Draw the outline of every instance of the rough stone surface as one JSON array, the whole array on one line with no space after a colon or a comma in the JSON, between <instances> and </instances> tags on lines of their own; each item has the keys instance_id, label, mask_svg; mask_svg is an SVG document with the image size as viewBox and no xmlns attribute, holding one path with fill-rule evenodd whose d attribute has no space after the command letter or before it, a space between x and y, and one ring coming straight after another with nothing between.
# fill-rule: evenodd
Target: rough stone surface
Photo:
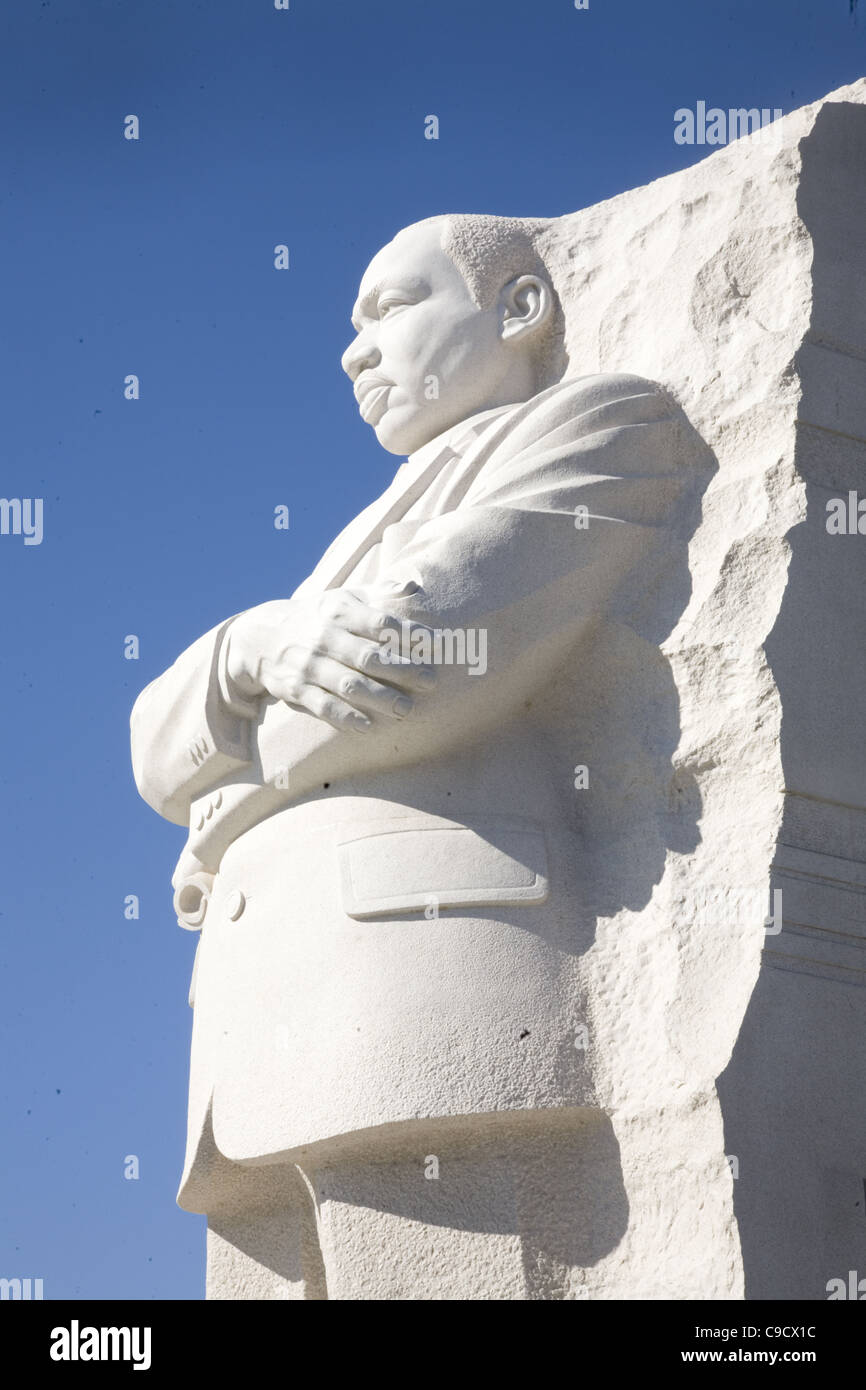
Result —
<instances>
[{"instance_id":1,"label":"rough stone surface","mask_svg":"<svg viewBox=\"0 0 866 1390\"><path fill-rule=\"evenodd\" d=\"M828 1281L858 1267L866 1118L863 1107L866 830L862 736L866 711L863 536L827 534L827 502L866 489L866 240L866 82L860 81L713 155L695 167L559 221L547 247L566 306L569 357L587 370L614 370L621 361L671 388L719 462L690 549L692 599L663 648L675 677L682 712L675 794L700 799L700 843L684 859L672 855L651 906L664 944L653 948L653 1016L634 989L634 961L649 920L614 917L597 938L599 985L620 981L617 1008L606 1012L609 1105L633 1109L664 1078L676 1090L676 1056L689 1083L726 1072L720 1087L742 1244L746 1298L825 1298ZM763 934L768 878L781 897L784 931ZM647 1053L672 1048L655 1070Z\"/></svg>"}]
</instances>

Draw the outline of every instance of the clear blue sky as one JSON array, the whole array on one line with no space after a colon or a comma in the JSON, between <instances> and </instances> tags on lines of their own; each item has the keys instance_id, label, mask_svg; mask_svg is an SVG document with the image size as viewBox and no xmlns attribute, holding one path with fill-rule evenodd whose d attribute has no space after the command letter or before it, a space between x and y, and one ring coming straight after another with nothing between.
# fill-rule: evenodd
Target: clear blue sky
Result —
<instances>
[{"instance_id":1,"label":"clear blue sky","mask_svg":"<svg viewBox=\"0 0 866 1390\"><path fill-rule=\"evenodd\" d=\"M5 0L0 27L3 450L0 495L44 498L44 543L1 535L3 728L0 917L2 1003L0 1276L43 1278L45 1297L201 1298L204 1285L204 1221L174 1207L183 1150L190 1014L185 998L195 938L174 925L168 880L184 836L137 799L128 760L128 712L138 691L219 618L294 589L343 524L385 487L397 465L361 423L339 363L356 285L369 256L403 224L443 210L552 215L572 211L696 161L710 151L674 145L674 110L686 105L797 107L866 72L866 0L857 19L846 0L600 0L578 13L570 0L292 0L288 13L260 0ZM290 246L291 270L273 269L274 244ZM141 400L123 400L126 374L141 377ZM140 116L141 140L123 139L123 117ZM290 531L273 530L273 508L290 506ZM424 140L424 116L439 115L440 141ZM125 635L139 636L140 660L124 660ZM125 895L140 896L140 919L124 919ZM139 1156L139 1181L122 1176L127 1154Z\"/></svg>"}]
</instances>

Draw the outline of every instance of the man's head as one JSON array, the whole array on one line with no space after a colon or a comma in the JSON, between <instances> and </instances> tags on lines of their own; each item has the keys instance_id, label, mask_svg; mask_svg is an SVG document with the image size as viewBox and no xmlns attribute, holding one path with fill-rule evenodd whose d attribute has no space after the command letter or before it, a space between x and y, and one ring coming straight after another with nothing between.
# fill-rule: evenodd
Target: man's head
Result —
<instances>
[{"instance_id":1,"label":"man's head","mask_svg":"<svg viewBox=\"0 0 866 1390\"><path fill-rule=\"evenodd\" d=\"M415 223L402 231L374 257L363 278L352 318L358 336L343 355L342 365L353 382L363 418L373 427L382 446L395 454L409 454L444 430L485 409L526 400L537 392L542 371L561 332L561 314L556 296L535 245L535 236L546 223L485 216L447 215Z\"/></svg>"}]
</instances>

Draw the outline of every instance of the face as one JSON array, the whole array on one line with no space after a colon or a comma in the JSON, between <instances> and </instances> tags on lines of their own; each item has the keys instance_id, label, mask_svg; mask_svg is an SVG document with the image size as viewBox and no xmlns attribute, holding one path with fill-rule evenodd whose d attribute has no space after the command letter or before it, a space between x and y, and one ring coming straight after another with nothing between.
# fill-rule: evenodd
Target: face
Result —
<instances>
[{"instance_id":1,"label":"face","mask_svg":"<svg viewBox=\"0 0 866 1390\"><path fill-rule=\"evenodd\" d=\"M376 255L364 275L351 320L358 336L343 355L342 366L353 382L362 418L373 427L382 446L392 453L407 454L473 414L520 397L508 397L516 356L500 336L501 312L498 305L482 311L473 300L460 271L440 247L441 223L406 229Z\"/></svg>"}]
</instances>

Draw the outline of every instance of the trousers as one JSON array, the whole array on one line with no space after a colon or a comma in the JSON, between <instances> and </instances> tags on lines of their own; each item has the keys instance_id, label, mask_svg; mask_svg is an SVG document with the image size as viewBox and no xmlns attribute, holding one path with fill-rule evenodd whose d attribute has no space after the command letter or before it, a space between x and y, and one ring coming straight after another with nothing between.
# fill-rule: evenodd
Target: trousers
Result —
<instances>
[{"instance_id":1,"label":"trousers","mask_svg":"<svg viewBox=\"0 0 866 1390\"><path fill-rule=\"evenodd\" d=\"M587 1275L621 1239L629 1219L624 1190L610 1181L616 1145L609 1124L597 1111L513 1112L515 1113L415 1122L366 1132L359 1140L300 1156L300 1161L241 1166L224 1189L228 1195L208 1213L207 1297L219 1300L566 1300L591 1296Z\"/></svg>"}]
</instances>

